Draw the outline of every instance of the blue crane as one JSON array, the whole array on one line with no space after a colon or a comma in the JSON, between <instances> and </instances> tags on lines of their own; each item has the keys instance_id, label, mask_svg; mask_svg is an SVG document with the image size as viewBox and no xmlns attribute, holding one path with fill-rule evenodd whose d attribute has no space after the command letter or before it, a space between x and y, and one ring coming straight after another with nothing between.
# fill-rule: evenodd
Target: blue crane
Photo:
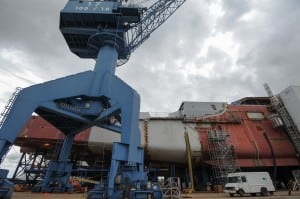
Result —
<instances>
[{"instance_id":1,"label":"blue crane","mask_svg":"<svg viewBox=\"0 0 300 199\"><path fill-rule=\"evenodd\" d=\"M93 126L97 126L121 133L121 141L113 144L111 163L108 176L108 182L96 186L89 194L88 198L147 198L149 194L158 199L163 197L161 192L157 186L145 188L147 181L147 175L144 169L144 152L140 145L140 133L138 125L140 106L140 97L136 91L115 75L116 67L126 63L133 51L140 45L186 1L184 0L159 0L148 8L129 6L120 0L69 0L60 14L60 29L71 51L82 58L92 58L97 60L93 71L87 71L28 87L17 91L4 110L0 124L0 161L4 158L19 133L34 112L42 117L64 133L65 137L58 157L50 162L43 180L34 187L33 191L40 192L72 192L72 187L69 181L72 165L68 160L74 137L83 130ZM3 169L0 172L0 178L4 179L4 184L0 185L0 194L9 199L12 192L2 191L13 185L6 180L7 171Z\"/></svg>"}]
</instances>

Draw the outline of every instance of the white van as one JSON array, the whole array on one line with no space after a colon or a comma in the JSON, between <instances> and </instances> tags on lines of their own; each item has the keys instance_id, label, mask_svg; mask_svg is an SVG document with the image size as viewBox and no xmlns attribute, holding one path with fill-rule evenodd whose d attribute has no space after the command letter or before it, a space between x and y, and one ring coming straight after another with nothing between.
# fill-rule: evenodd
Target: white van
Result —
<instances>
[{"instance_id":1,"label":"white van","mask_svg":"<svg viewBox=\"0 0 300 199\"><path fill-rule=\"evenodd\" d=\"M268 172L240 172L236 173L232 173L228 174L228 183L225 184L224 191L225 192L230 194L230 196L234 196L234 194L239 194L241 197L245 194L251 194L251 196L254 196L259 193L263 196L267 196L269 193L272 194L275 192L275 189L269 174Z\"/></svg>"}]
</instances>

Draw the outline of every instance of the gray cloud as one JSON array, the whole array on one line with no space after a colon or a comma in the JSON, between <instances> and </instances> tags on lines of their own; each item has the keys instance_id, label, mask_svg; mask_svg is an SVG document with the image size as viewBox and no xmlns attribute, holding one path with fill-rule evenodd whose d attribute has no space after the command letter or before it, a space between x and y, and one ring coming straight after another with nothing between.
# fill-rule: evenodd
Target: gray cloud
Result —
<instances>
[{"instance_id":1,"label":"gray cloud","mask_svg":"<svg viewBox=\"0 0 300 199\"><path fill-rule=\"evenodd\" d=\"M252 2L249 8L242 14L237 15L233 20L221 20L228 22L222 24L222 27L229 31L233 31L235 40L240 44L240 55L237 64L245 66L248 69L255 69L254 75L257 77L257 81L253 83L254 92L258 94L262 94L261 84L264 82L269 82L272 88L277 92L292 84L299 85L300 81L298 77L299 72L299 66L297 58L299 50L300 37L298 33L300 28L297 24L300 16L300 9L299 11L300 2L293 0L284 1L283 0L268 2L269 1L258 2ZM244 14L252 12L256 14L250 21L239 21L240 17ZM228 10L235 10L234 6L224 1Z\"/></svg>"},{"instance_id":2,"label":"gray cloud","mask_svg":"<svg viewBox=\"0 0 300 199\"><path fill-rule=\"evenodd\" d=\"M297 61L298 46L299 42L298 29L296 21L299 17L299 2L295 0L280 0L275 2L263 1L239 1L235 0L221 1L202 1L190 0L182 7L139 48L133 53L129 62L125 65L117 69L117 74L140 93L142 100L142 111L171 111L177 109L182 100L232 101L242 97L265 95L262 84L268 81L276 93L291 84L299 84ZM19 81L24 86L53 79L93 68L94 61L88 60L81 60L70 52L58 28L59 18L59 12L67 1L48 2L33 0L26 1L2 0L0 4L0 49L16 49L24 52L30 62L27 66L17 65L12 66L11 62L0 58L0 72ZM203 49L208 38L218 34L219 33L232 32L233 40L239 47L237 57L233 59L227 52L214 46L208 46L206 56L197 56ZM213 4L220 5L223 16L215 17L210 11ZM240 19L251 12L255 13L252 19L248 21ZM39 79L32 79L21 75L29 71ZM0 86L4 84L2 79Z\"/></svg>"}]
</instances>

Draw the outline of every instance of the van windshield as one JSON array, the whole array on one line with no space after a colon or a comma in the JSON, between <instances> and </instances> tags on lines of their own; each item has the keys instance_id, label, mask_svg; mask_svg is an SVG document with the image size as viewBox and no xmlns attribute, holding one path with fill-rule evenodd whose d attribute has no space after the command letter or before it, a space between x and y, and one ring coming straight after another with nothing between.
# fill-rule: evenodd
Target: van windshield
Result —
<instances>
[{"instance_id":1,"label":"van windshield","mask_svg":"<svg viewBox=\"0 0 300 199\"><path fill-rule=\"evenodd\" d=\"M228 183L236 183L240 181L238 177L228 177Z\"/></svg>"}]
</instances>

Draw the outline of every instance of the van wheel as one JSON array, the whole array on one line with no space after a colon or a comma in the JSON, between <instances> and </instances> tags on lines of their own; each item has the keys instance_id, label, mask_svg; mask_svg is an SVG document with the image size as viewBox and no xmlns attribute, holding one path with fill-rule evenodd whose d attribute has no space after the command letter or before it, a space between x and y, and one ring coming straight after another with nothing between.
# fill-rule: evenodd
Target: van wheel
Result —
<instances>
[{"instance_id":1,"label":"van wheel","mask_svg":"<svg viewBox=\"0 0 300 199\"><path fill-rule=\"evenodd\" d=\"M240 190L239 188L238 193L242 198L244 195L244 191L241 189Z\"/></svg>"},{"instance_id":2,"label":"van wheel","mask_svg":"<svg viewBox=\"0 0 300 199\"><path fill-rule=\"evenodd\" d=\"M267 196L268 194L268 190L265 188L261 188L261 196Z\"/></svg>"},{"instance_id":3,"label":"van wheel","mask_svg":"<svg viewBox=\"0 0 300 199\"><path fill-rule=\"evenodd\" d=\"M235 195L233 193L229 193L230 197L233 197Z\"/></svg>"}]
</instances>

